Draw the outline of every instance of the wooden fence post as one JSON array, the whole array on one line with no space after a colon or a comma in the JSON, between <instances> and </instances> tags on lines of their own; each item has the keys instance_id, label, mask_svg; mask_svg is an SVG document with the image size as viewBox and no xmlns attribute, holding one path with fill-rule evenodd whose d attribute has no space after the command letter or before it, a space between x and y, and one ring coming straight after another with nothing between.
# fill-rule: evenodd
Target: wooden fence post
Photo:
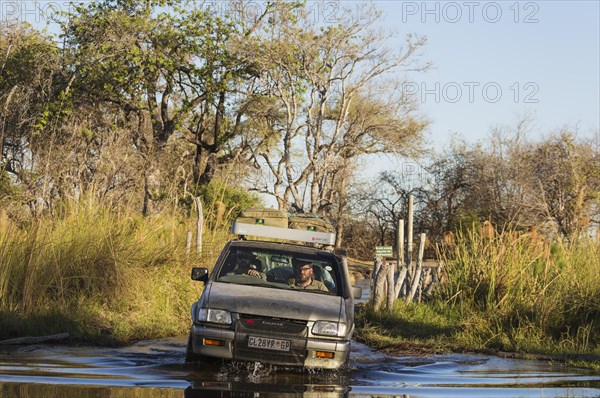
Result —
<instances>
[{"instance_id":1,"label":"wooden fence post","mask_svg":"<svg viewBox=\"0 0 600 398\"><path fill-rule=\"evenodd\" d=\"M414 279L414 274L415 272L413 264L413 243L414 205L414 199L413 195L409 195L408 213L407 238L407 254L406 265L407 269L406 282L404 294L405 297L408 297L410 293L410 289L412 282Z\"/></svg>"},{"instance_id":2,"label":"wooden fence post","mask_svg":"<svg viewBox=\"0 0 600 398\"><path fill-rule=\"evenodd\" d=\"M412 282L412 286L409 294L406 301L410 302L413 300L420 283L420 279L422 271L422 262L424 250L426 235L425 233L420 233L420 244L418 256L414 278Z\"/></svg>"},{"instance_id":3,"label":"wooden fence post","mask_svg":"<svg viewBox=\"0 0 600 398\"><path fill-rule=\"evenodd\" d=\"M401 267L404 263L404 220L400 219L398 222L398 229L396 245L397 263L397 267L396 271L399 272Z\"/></svg>"},{"instance_id":4,"label":"wooden fence post","mask_svg":"<svg viewBox=\"0 0 600 398\"><path fill-rule=\"evenodd\" d=\"M430 296L431 293L433 289L438 282L437 274L435 270L431 270L430 275L430 282L425 288L423 291L423 296L426 297Z\"/></svg>"},{"instance_id":5,"label":"wooden fence post","mask_svg":"<svg viewBox=\"0 0 600 398\"><path fill-rule=\"evenodd\" d=\"M373 293L373 298L372 302L374 309L378 309L383 301L385 288L387 268L387 263L380 258L376 259L377 266L375 267L377 270L376 274L374 275L372 291Z\"/></svg>"},{"instance_id":6,"label":"wooden fence post","mask_svg":"<svg viewBox=\"0 0 600 398\"><path fill-rule=\"evenodd\" d=\"M407 267L403 266L401 270L399 271L394 289L394 293L395 297L399 297L403 286L406 279L408 270Z\"/></svg>"},{"instance_id":7,"label":"wooden fence post","mask_svg":"<svg viewBox=\"0 0 600 398\"><path fill-rule=\"evenodd\" d=\"M407 249L408 253L407 260L407 266L412 266L413 242L413 230L414 204L414 200L413 195L409 195L408 216L408 230Z\"/></svg>"},{"instance_id":8,"label":"wooden fence post","mask_svg":"<svg viewBox=\"0 0 600 398\"><path fill-rule=\"evenodd\" d=\"M394 275L395 273L394 267L390 264L387 271L386 275L387 279L387 308L389 312L392 312L395 299L396 298L395 293Z\"/></svg>"},{"instance_id":9,"label":"wooden fence post","mask_svg":"<svg viewBox=\"0 0 600 398\"><path fill-rule=\"evenodd\" d=\"M374 257L373 269L371 274L370 289L370 293L369 302L372 303L374 302L375 290L375 284L380 265L380 258L376 257Z\"/></svg>"},{"instance_id":10,"label":"wooden fence post","mask_svg":"<svg viewBox=\"0 0 600 398\"><path fill-rule=\"evenodd\" d=\"M404 220L400 219L398 222L398 230L396 246L397 252L397 261L396 276L396 280L394 288L394 294L396 298L398 298L404 282L404 280L406 277L406 269L404 266Z\"/></svg>"},{"instance_id":11,"label":"wooden fence post","mask_svg":"<svg viewBox=\"0 0 600 398\"><path fill-rule=\"evenodd\" d=\"M203 224L203 210L202 203L200 197L195 197L194 200L196 205L197 213L197 223L196 227L197 231L196 240L196 252L199 257L202 253L202 246Z\"/></svg>"}]
</instances>

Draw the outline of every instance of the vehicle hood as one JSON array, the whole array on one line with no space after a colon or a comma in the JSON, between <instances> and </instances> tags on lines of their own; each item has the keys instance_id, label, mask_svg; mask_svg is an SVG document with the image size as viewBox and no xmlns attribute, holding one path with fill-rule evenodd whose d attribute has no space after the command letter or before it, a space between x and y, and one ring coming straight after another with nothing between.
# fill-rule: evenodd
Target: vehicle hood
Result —
<instances>
[{"instance_id":1,"label":"vehicle hood","mask_svg":"<svg viewBox=\"0 0 600 398\"><path fill-rule=\"evenodd\" d=\"M212 282L206 291L207 296L203 300L207 307L227 310L232 312L253 315L311 321L324 320L345 322L345 318L343 298L338 296L332 296L309 292L270 288L259 286L245 285L217 282Z\"/></svg>"}]
</instances>

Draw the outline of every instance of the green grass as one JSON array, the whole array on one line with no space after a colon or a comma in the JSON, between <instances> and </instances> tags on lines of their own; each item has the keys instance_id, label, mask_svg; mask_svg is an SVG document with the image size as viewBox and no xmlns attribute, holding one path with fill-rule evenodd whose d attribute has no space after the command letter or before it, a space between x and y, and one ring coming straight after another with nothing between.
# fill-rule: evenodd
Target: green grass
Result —
<instances>
[{"instance_id":1,"label":"green grass","mask_svg":"<svg viewBox=\"0 0 600 398\"><path fill-rule=\"evenodd\" d=\"M2 215L0 222L0 316L0 335L2 339L30 335L45 335L68 331L74 339L111 344L119 344L141 339L156 338L186 333L190 323L189 308L201 292L202 284L190 280L190 267L200 265L211 266L229 235L225 229L205 231L203 256L187 255L185 248L187 230L194 230L195 220L166 215L144 218L133 213L108 210L94 203L81 202L63 208L53 217L41 218L24 225L18 225Z\"/></svg>"},{"instance_id":2,"label":"green grass","mask_svg":"<svg viewBox=\"0 0 600 398\"><path fill-rule=\"evenodd\" d=\"M391 313L367 308L360 312L358 318L357 338L381 348L410 348L411 344L424 350L443 351L470 351L493 352L502 351L570 358L590 358L595 361L592 366L600 366L600 246L597 241L586 238L550 245L532 240L530 236L505 232L488 241L475 234L459 236L457 247L450 253L442 253L445 266L445 280L428 302L419 304L397 301Z\"/></svg>"}]
</instances>

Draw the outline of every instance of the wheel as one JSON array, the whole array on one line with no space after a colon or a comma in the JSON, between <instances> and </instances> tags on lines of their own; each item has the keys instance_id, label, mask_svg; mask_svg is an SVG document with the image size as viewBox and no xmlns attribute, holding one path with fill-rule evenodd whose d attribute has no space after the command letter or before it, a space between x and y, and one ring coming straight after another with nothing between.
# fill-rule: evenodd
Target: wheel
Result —
<instances>
[{"instance_id":1,"label":"wheel","mask_svg":"<svg viewBox=\"0 0 600 398\"><path fill-rule=\"evenodd\" d=\"M190 330L187 343L185 355L185 363L192 363L199 364L197 363L211 364L219 363L220 359L218 358L209 357L199 354L195 353L193 350L193 342L192 344L193 337L192 330Z\"/></svg>"},{"instance_id":2,"label":"wheel","mask_svg":"<svg viewBox=\"0 0 600 398\"><path fill-rule=\"evenodd\" d=\"M193 339L192 331L190 330L188 337L187 345L185 355L185 362L188 363L194 363L201 362L202 358L203 357L193 352L192 338Z\"/></svg>"}]
</instances>

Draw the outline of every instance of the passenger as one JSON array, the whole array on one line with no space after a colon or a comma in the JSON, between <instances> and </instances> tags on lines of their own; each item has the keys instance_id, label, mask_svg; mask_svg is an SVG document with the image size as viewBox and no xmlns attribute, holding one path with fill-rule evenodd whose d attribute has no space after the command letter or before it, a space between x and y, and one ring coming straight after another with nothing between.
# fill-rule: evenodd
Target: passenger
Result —
<instances>
[{"instance_id":1,"label":"passenger","mask_svg":"<svg viewBox=\"0 0 600 398\"><path fill-rule=\"evenodd\" d=\"M266 281L267 279L266 274L261 271L262 265L258 259L253 258L241 257L238 262L239 262L238 269L238 273L243 274L262 279Z\"/></svg>"},{"instance_id":2,"label":"passenger","mask_svg":"<svg viewBox=\"0 0 600 398\"><path fill-rule=\"evenodd\" d=\"M311 260L294 258L292 261L295 277L290 279L288 282L292 288L299 289L308 289L329 292L326 286L322 282L315 279L314 276L313 266Z\"/></svg>"}]
</instances>

